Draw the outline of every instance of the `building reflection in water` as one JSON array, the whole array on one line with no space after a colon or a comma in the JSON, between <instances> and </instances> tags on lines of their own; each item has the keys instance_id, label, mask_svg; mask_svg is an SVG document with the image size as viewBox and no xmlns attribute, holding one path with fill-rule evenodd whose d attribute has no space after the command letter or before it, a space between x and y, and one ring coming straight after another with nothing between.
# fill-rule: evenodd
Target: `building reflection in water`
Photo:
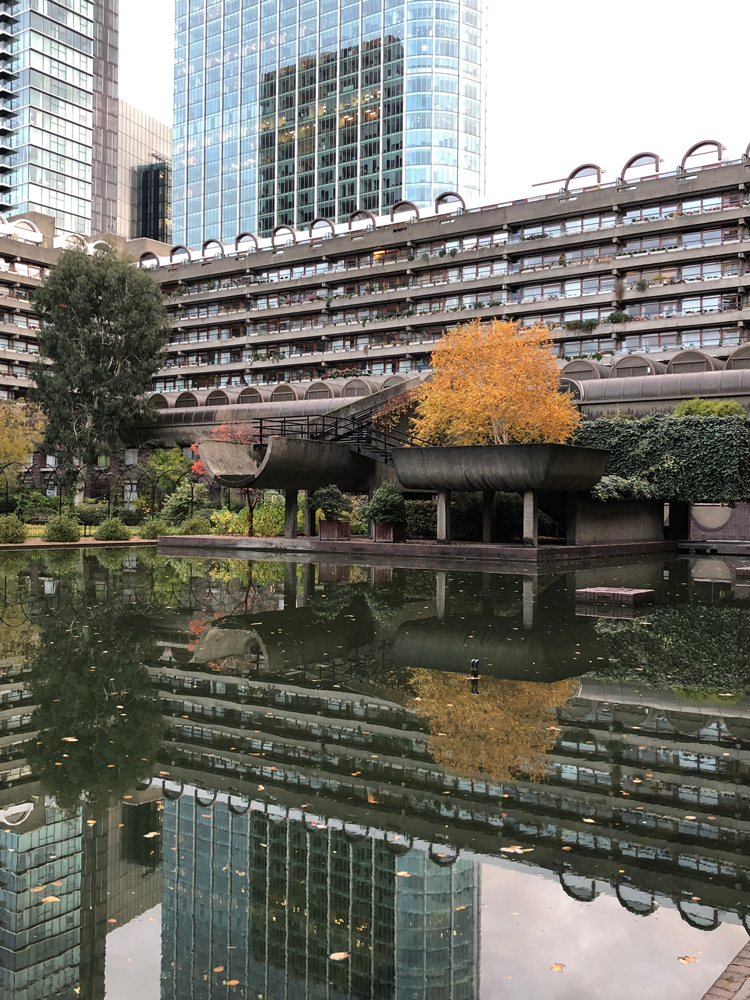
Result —
<instances>
[{"instance_id":1,"label":"building reflection in water","mask_svg":"<svg viewBox=\"0 0 750 1000\"><path fill-rule=\"evenodd\" d=\"M181 1000L206 995L205 978L215 981L217 997L223 981L236 980L246 985L248 994L272 998L350 997L354 1000L406 1000L410 998L472 1000L478 996L479 960L480 865L471 861L410 850L402 839L387 838L375 831L334 824L258 802L240 810L224 796L214 801L192 792L165 804L164 829L165 853L178 857L175 867L166 866L162 918L162 1000Z\"/></svg>"},{"instance_id":2,"label":"building reflection in water","mask_svg":"<svg viewBox=\"0 0 750 1000\"><path fill-rule=\"evenodd\" d=\"M663 651L655 655L662 611L604 626L574 608L575 573L532 584L463 574L442 581L433 597L401 587L348 586L351 576L337 569L338 584L287 571L253 611L220 605L229 592L190 579L188 594L158 613L153 592L140 613L137 580L118 585L91 564L88 581L100 601L133 603L146 680L137 697L158 699L164 733L159 759L138 789L96 813L84 807L64 813L32 772L29 742L38 740L27 658L3 659L0 729L0 989L13 1000L103 998L106 934L162 901L162 1000L226 996L226 983L237 978L250 996L477 1000L479 993L481 855L553 873L564 892L584 904L607 892L634 914L649 916L659 906L675 907L690 926L710 930L725 922L748 924L750 697L670 687ZM657 594L667 621L678 620L687 648L713 643L717 673L723 680L734 670L724 629L743 637L744 604L726 608L673 565ZM513 712L526 748L543 755L543 781L514 775L510 756L502 774L489 772L473 749L503 710ZM651 685L616 671L577 678L615 654L621 662L635 654ZM480 658L478 695L472 695L468 652ZM445 712L430 709L427 680L444 700ZM679 582L698 600L692 611L675 589ZM502 849L517 845L529 853L509 854Z\"/></svg>"}]
</instances>

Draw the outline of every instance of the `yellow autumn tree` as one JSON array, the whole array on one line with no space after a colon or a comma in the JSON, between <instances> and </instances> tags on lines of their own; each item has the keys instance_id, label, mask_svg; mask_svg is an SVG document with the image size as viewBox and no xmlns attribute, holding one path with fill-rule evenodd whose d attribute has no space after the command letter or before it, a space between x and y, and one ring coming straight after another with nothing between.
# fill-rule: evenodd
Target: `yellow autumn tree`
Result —
<instances>
[{"instance_id":1,"label":"yellow autumn tree","mask_svg":"<svg viewBox=\"0 0 750 1000\"><path fill-rule=\"evenodd\" d=\"M469 680L463 675L416 668L412 673L412 684L418 696L412 705L420 715L429 719L429 747L436 763L459 775L498 782L522 775L538 780L544 777L547 753L553 748L555 733L555 709L565 704L575 693L578 681L566 680L550 684L481 677L477 696L472 694Z\"/></svg>"},{"instance_id":2,"label":"yellow autumn tree","mask_svg":"<svg viewBox=\"0 0 750 1000\"><path fill-rule=\"evenodd\" d=\"M526 328L514 323L494 320L488 323L475 320L446 334L432 353L433 377L418 390L417 414L413 422L414 437L421 443L436 445L460 445L548 443L564 443L572 436L581 418L569 394L559 392L559 373L546 327Z\"/></svg>"},{"instance_id":3,"label":"yellow autumn tree","mask_svg":"<svg viewBox=\"0 0 750 1000\"><path fill-rule=\"evenodd\" d=\"M11 463L27 463L36 445L42 440L44 429L44 421L41 411L35 405L21 402L0 401L0 465Z\"/></svg>"}]
</instances>

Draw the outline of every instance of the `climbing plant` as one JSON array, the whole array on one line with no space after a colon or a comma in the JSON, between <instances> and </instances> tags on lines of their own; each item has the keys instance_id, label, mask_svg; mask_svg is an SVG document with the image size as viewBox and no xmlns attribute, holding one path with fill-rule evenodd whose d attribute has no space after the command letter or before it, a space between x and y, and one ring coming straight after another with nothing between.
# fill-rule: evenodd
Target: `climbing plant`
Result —
<instances>
[{"instance_id":1,"label":"climbing plant","mask_svg":"<svg viewBox=\"0 0 750 1000\"><path fill-rule=\"evenodd\" d=\"M750 500L750 420L737 416L725 417L653 415L639 419L603 418L583 422L576 433L576 445L610 450L612 454L606 470L607 475L628 479L637 478L648 483L655 499L730 504Z\"/></svg>"}]
</instances>

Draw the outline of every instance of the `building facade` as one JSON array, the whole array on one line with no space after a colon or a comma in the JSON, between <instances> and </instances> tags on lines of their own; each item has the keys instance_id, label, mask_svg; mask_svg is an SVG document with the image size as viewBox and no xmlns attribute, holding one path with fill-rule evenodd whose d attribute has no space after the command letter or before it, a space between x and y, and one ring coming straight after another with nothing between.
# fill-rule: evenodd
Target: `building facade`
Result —
<instances>
[{"instance_id":1,"label":"building facade","mask_svg":"<svg viewBox=\"0 0 750 1000\"><path fill-rule=\"evenodd\" d=\"M120 99L118 121L118 155L117 234L127 240L142 237L158 240L165 243L171 243L171 184L172 128Z\"/></svg>"},{"instance_id":2,"label":"building facade","mask_svg":"<svg viewBox=\"0 0 750 1000\"><path fill-rule=\"evenodd\" d=\"M475 209L463 209L457 200L439 199L434 211L369 220L354 216L347 225L277 234L268 240L245 236L225 247L215 240L193 251L177 248L168 257L144 259L164 288L173 329L164 367L153 382L159 392L300 382L302 394L314 380L345 374L406 375L428 369L434 344L459 322L496 318L548 326L561 364L575 358L600 358L607 374L629 375L628 366L614 367L625 356L648 356L639 374L658 373L685 348L711 357L690 363L722 369L730 354L748 338L750 273L745 258L750 161L747 156L696 168L689 156L676 171L631 179L581 188L572 177L561 192Z\"/></svg>"},{"instance_id":3,"label":"building facade","mask_svg":"<svg viewBox=\"0 0 750 1000\"><path fill-rule=\"evenodd\" d=\"M268 235L279 225L302 228L319 217L342 222L357 209L384 215L403 199L426 207L440 191L456 190L473 199L482 194L483 37L482 0L256 0L240 5L239 0L177 0L174 140L174 241L194 246L213 236L232 241L243 230Z\"/></svg>"},{"instance_id":4,"label":"building facade","mask_svg":"<svg viewBox=\"0 0 750 1000\"><path fill-rule=\"evenodd\" d=\"M1 177L9 183L3 192L5 209L19 215L35 211L53 216L58 233L114 232L116 223L117 177L117 0L71 0L62 6L52 0L3 2L0 18L3 33L2 94L4 108L14 116L3 118L4 134L0 152L6 168Z\"/></svg>"}]
</instances>

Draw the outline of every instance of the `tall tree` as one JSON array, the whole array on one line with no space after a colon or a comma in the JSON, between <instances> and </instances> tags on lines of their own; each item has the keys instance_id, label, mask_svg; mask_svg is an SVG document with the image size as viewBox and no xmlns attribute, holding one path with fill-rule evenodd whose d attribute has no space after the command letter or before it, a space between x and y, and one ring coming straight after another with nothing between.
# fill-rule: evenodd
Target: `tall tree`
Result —
<instances>
[{"instance_id":1,"label":"tall tree","mask_svg":"<svg viewBox=\"0 0 750 1000\"><path fill-rule=\"evenodd\" d=\"M39 404L47 420L44 445L66 463L76 459L89 464L100 454L117 446L130 429L147 415L146 393L150 390L151 377L161 364L160 352L168 340L168 327L160 288L148 272L135 267L108 246L102 246L91 255L81 249L66 249L45 284L34 294L34 305L42 318L42 328L38 336L41 360L34 365L32 399Z\"/></svg>"},{"instance_id":2,"label":"tall tree","mask_svg":"<svg viewBox=\"0 0 750 1000\"><path fill-rule=\"evenodd\" d=\"M0 465L11 463L26 463L35 446L41 442L44 432L44 419L39 408L35 405L21 402L2 401L0 405Z\"/></svg>"},{"instance_id":3,"label":"tall tree","mask_svg":"<svg viewBox=\"0 0 750 1000\"><path fill-rule=\"evenodd\" d=\"M543 327L524 328L512 322L493 321L486 323L476 320L458 327L442 338L432 353L433 376L418 391L417 415L413 423L414 435L424 444L463 445L526 443L563 443L571 437L581 419L569 396L559 391L559 374L547 329Z\"/></svg>"}]
</instances>

